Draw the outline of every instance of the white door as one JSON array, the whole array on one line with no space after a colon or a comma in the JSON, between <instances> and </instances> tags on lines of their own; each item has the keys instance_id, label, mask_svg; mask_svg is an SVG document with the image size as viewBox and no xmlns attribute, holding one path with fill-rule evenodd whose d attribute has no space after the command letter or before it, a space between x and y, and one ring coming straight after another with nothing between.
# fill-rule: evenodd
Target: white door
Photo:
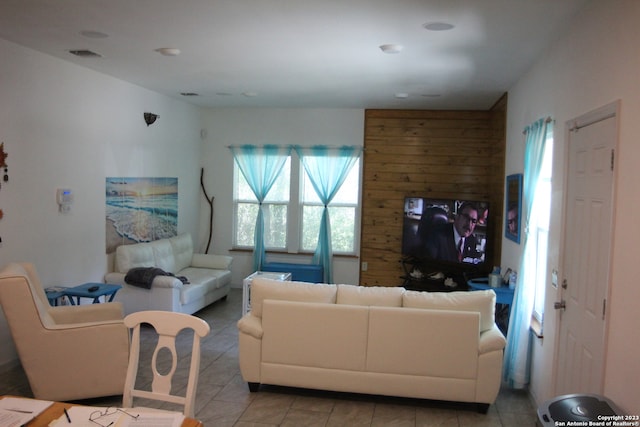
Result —
<instances>
[{"instance_id":1,"label":"white door","mask_svg":"<svg viewBox=\"0 0 640 427\"><path fill-rule=\"evenodd\" d=\"M563 264L562 301L555 305L561 311L557 363L556 395L575 393L602 393L606 323L606 305L609 284L612 231L613 192L617 118L617 104L613 104L569 122L568 144L569 150L564 227Z\"/></svg>"}]
</instances>

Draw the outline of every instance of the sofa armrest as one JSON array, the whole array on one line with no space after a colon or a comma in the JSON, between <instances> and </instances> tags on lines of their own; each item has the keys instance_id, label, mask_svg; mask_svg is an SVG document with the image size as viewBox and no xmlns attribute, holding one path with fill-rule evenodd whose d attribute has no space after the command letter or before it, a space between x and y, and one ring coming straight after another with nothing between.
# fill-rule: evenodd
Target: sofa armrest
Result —
<instances>
[{"instance_id":1,"label":"sofa armrest","mask_svg":"<svg viewBox=\"0 0 640 427\"><path fill-rule=\"evenodd\" d=\"M192 257L191 267L202 268L218 269L223 270L229 270L232 262L233 258L229 256L218 255L212 254L198 254L194 253Z\"/></svg>"},{"instance_id":2,"label":"sofa armrest","mask_svg":"<svg viewBox=\"0 0 640 427\"><path fill-rule=\"evenodd\" d=\"M152 283L152 288L183 288L183 283L179 279L174 276L156 276Z\"/></svg>"},{"instance_id":3,"label":"sofa armrest","mask_svg":"<svg viewBox=\"0 0 640 427\"><path fill-rule=\"evenodd\" d=\"M110 303L96 304L73 306L58 306L49 308L48 310L55 323L65 325L81 323L99 323L116 320L122 322L124 317L122 304L118 302L112 302Z\"/></svg>"},{"instance_id":4,"label":"sofa armrest","mask_svg":"<svg viewBox=\"0 0 640 427\"><path fill-rule=\"evenodd\" d=\"M94 328L107 328L111 326L115 326L118 327L124 325L124 321L122 319L118 320L98 321L91 321L78 323L58 324L47 326L45 329L50 332L60 331L77 330L84 330Z\"/></svg>"},{"instance_id":5,"label":"sofa armrest","mask_svg":"<svg viewBox=\"0 0 640 427\"><path fill-rule=\"evenodd\" d=\"M479 343L479 354L483 354L488 353L492 351L501 350L505 348L506 344L506 340L504 336L495 324L492 329L485 331L480 334Z\"/></svg>"},{"instance_id":6,"label":"sofa armrest","mask_svg":"<svg viewBox=\"0 0 640 427\"><path fill-rule=\"evenodd\" d=\"M238 322L237 325L240 332L247 334L257 339L261 339L263 335L263 332L261 319L248 313L241 318Z\"/></svg>"}]
</instances>

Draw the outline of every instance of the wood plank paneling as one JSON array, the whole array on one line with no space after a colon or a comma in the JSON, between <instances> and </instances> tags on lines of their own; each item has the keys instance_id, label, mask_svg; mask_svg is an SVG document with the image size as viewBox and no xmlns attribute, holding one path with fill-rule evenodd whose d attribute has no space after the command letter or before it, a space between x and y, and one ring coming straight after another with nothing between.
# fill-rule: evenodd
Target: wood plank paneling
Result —
<instances>
[{"instance_id":1,"label":"wood plank paneling","mask_svg":"<svg viewBox=\"0 0 640 427\"><path fill-rule=\"evenodd\" d=\"M408 196L489 200L493 225L491 229L493 250L488 256L490 265L500 265L503 217L506 107L506 94L488 111L367 110L365 114L365 131L363 173L363 197L361 229L361 261L367 263L369 269L360 272L360 284L367 286L398 286L402 284L401 248L404 198Z\"/></svg>"}]
</instances>

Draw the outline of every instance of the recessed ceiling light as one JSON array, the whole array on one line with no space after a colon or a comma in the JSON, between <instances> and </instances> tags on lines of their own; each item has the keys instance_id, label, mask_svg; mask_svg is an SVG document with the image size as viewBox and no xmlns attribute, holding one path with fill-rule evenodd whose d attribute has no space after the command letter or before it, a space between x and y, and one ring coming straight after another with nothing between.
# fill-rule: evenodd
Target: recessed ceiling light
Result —
<instances>
[{"instance_id":1,"label":"recessed ceiling light","mask_svg":"<svg viewBox=\"0 0 640 427\"><path fill-rule=\"evenodd\" d=\"M88 38L98 39L107 38L108 36L107 34L97 31L89 30L85 30L80 32L80 34Z\"/></svg>"},{"instance_id":2,"label":"recessed ceiling light","mask_svg":"<svg viewBox=\"0 0 640 427\"><path fill-rule=\"evenodd\" d=\"M382 52L389 54L395 54L400 52L403 50L403 46L398 44L384 44L378 47L382 50Z\"/></svg>"},{"instance_id":3,"label":"recessed ceiling light","mask_svg":"<svg viewBox=\"0 0 640 427\"><path fill-rule=\"evenodd\" d=\"M407 93L396 93L395 96L398 99L405 99L409 97L409 94Z\"/></svg>"},{"instance_id":4,"label":"recessed ceiling light","mask_svg":"<svg viewBox=\"0 0 640 427\"><path fill-rule=\"evenodd\" d=\"M422 24L424 28L431 31L445 31L453 29L455 26L452 24L444 22L429 22L429 23Z\"/></svg>"},{"instance_id":5,"label":"recessed ceiling light","mask_svg":"<svg viewBox=\"0 0 640 427\"><path fill-rule=\"evenodd\" d=\"M180 49L174 48L159 48L155 50L164 56L178 56L180 53Z\"/></svg>"}]
</instances>

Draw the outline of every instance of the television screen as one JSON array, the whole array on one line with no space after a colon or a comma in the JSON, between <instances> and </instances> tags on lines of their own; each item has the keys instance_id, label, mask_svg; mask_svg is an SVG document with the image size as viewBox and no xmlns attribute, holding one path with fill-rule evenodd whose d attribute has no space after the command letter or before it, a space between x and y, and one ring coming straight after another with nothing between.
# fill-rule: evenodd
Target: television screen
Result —
<instances>
[{"instance_id":1,"label":"television screen","mask_svg":"<svg viewBox=\"0 0 640 427\"><path fill-rule=\"evenodd\" d=\"M489 207L488 202L456 199L439 199L407 197L404 204L402 252L404 256L469 266L474 265L484 264L487 246L487 226L489 219Z\"/></svg>"}]
</instances>

